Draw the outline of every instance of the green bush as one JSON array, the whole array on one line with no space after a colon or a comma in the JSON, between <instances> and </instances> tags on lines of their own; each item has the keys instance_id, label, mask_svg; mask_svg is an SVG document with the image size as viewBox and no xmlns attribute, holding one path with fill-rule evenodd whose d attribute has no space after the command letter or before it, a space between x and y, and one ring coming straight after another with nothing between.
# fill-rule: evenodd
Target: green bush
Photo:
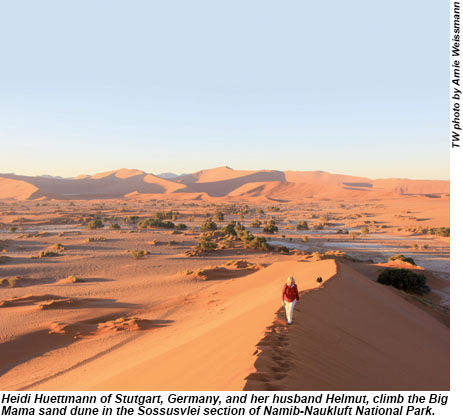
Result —
<instances>
[{"instance_id":1,"label":"green bush","mask_svg":"<svg viewBox=\"0 0 463 418\"><path fill-rule=\"evenodd\" d=\"M378 282L385 285L389 285L399 289L413 291L413 292L421 294L429 292L430 290L426 283L426 278L422 273L418 274L412 271L405 269L389 269L382 271L378 277Z\"/></svg>"},{"instance_id":2,"label":"green bush","mask_svg":"<svg viewBox=\"0 0 463 418\"><path fill-rule=\"evenodd\" d=\"M176 225L175 228L175 229L180 230L185 230L187 229L187 225L183 223L180 223Z\"/></svg>"},{"instance_id":3,"label":"green bush","mask_svg":"<svg viewBox=\"0 0 463 418\"><path fill-rule=\"evenodd\" d=\"M309 229L308 225L306 221L299 221L296 227L297 230L307 230Z\"/></svg>"},{"instance_id":4,"label":"green bush","mask_svg":"<svg viewBox=\"0 0 463 418\"><path fill-rule=\"evenodd\" d=\"M205 252L212 251L216 250L218 246L217 243L213 242L210 237L206 236L201 236L195 248L197 250L201 252Z\"/></svg>"},{"instance_id":5,"label":"green bush","mask_svg":"<svg viewBox=\"0 0 463 418\"><path fill-rule=\"evenodd\" d=\"M278 252L286 254L289 254L290 251L289 250L286 246L279 246L277 250L278 250Z\"/></svg>"},{"instance_id":6,"label":"green bush","mask_svg":"<svg viewBox=\"0 0 463 418\"><path fill-rule=\"evenodd\" d=\"M245 229L243 225L239 222L233 221L231 221L224 227L221 230L224 234L234 236L238 236L239 232L244 230Z\"/></svg>"},{"instance_id":7,"label":"green bush","mask_svg":"<svg viewBox=\"0 0 463 418\"><path fill-rule=\"evenodd\" d=\"M87 224L87 229L93 230L101 228L105 227L104 226L102 221L100 221L102 220L98 218L91 221Z\"/></svg>"},{"instance_id":8,"label":"green bush","mask_svg":"<svg viewBox=\"0 0 463 418\"><path fill-rule=\"evenodd\" d=\"M173 222L169 221L163 221L157 218L155 218L151 217L138 222L137 226L142 229L153 228L158 228L173 229L175 228L175 224Z\"/></svg>"},{"instance_id":9,"label":"green bush","mask_svg":"<svg viewBox=\"0 0 463 418\"><path fill-rule=\"evenodd\" d=\"M262 231L265 233L272 234L278 232L278 227L276 226L276 222L272 219L270 219L264 227Z\"/></svg>"},{"instance_id":10,"label":"green bush","mask_svg":"<svg viewBox=\"0 0 463 418\"><path fill-rule=\"evenodd\" d=\"M245 242L244 243L245 247L253 249L260 250L269 251L271 248L267 242L265 237L259 237L253 236L253 238Z\"/></svg>"},{"instance_id":11,"label":"green bush","mask_svg":"<svg viewBox=\"0 0 463 418\"><path fill-rule=\"evenodd\" d=\"M157 212L154 214L154 218L160 220L160 221L167 220L176 220L178 217L179 213L176 211L168 210L170 211L161 211Z\"/></svg>"},{"instance_id":12,"label":"green bush","mask_svg":"<svg viewBox=\"0 0 463 418\"><path fill-rule=\"evenodd\" d=\"M211 221L213 220L209 218L201 225L200 229L202 232L213 231L217 230L217 226L215 222Z\"/></svg>"},{"instance_id":13,"label":"green bush","mask_svg":"<svg viewBox=\"0 0 463 418\"><path fill-rule=\"evenodd\" d=\"M224 219L224 215L221 211L217 210L216 210L214 214L214 219L217 221L223 221Z\"/></svg>"},{"instance_id":14,"label":"green bush","mask_svg":"<svg viewBox=\"0 0 463 418\"><path fill-rule=\"evenodd\" d=\"M395 260L402 261L413 265L417 265L411 257L406 257L402 254L397 254L390 257L389 257L388 261L397 261Z\"/></svg>"},{"instance_id":15,"label":"green bush","mask_svg":"<svg viewBox=\"0 0 463 418\"><path fill-rule=\"evenodd\" d=\"M120 229L120 225L117 223L111 223L110 226L111 229L118 230Z\"/></svg>"},{"instance_id":16,"label":"green bush","mask_svg":"<svg viewBox=\"0 0 463 418\"><path fill-rule=\"evenodd\" d=\"M448 227L440 227L438 228L431 228L429 232L428 233L430 234L439 236L444 237L449 237L450 235L450 228Z\"/></svg>"}]
</instances>

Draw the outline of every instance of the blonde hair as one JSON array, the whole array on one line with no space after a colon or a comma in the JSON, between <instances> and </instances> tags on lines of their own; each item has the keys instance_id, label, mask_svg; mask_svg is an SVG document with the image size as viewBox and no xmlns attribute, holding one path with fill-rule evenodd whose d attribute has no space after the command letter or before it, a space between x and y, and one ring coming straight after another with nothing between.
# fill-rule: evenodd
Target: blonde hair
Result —
<instances>
[{"instance_id":1,"label":"blonde hair","mask_svg":"<svg viewBox=\"0 0 463 418\"><path fill-rule=\"evenodd\" d=\"M287 283L286 281L287 285L291 286L289 285L295 284L295 280L293 276L289 276L287 279Z\"/></svg>"}]
</instances>

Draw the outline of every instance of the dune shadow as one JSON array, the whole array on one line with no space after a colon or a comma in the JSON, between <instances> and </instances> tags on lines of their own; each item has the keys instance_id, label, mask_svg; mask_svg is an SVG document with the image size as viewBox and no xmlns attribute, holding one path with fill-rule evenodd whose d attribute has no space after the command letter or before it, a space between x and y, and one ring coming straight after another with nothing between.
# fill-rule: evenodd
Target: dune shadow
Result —
<instances>
[{"instance_id":1,"label":"dune shadow","mask_svg":"<svg viewBox=\"0 0 463 418\"><path fill-rule=\"evenodd\" d=\"M0 357L1 359L0 376L4 374L14 367L31 359L45 354L50 351L68 346L74 342L73 336L54 334L49 334L49 330L41 330L19 336L7 342L0 344Z\"/></svg>"},{"instance_id":2,"label":"dune shadow","mask_svg":"<svg viewBox=\"0 0 463 418\"><path fill-rule=\"evenodd\" d=\"M258 356L254 364L256 371L250 374L245 378L246 382L243 390L250 391L269 391L286 390L286 386L282 381L286 376L288 371L293 365L291 352L287 351L288 341L288 325L286 324L285 311L283 307L277 311L275 321L266 329L264 337L257 343L255 352Z\"/></svg>"},{"instance_id":3,"label":"dune shadow","mask_svg":"<svg viewBox=\"0 0 463 418\"><path fill-rule=\"evenodd\" d=\"M78 322L74 324L70 324L66 330L62 332L53 332L48 329L40 330L21 335L9 341L0 344L0 356L1 360L0 373L0 377L17 366L28 361L46 354L54 350L67 347L85 337L91 337L97 334L102 325L114 320L117 325L117 318L121 318L121 313L106 315L86 321ZM140 330L143 331L166 327L171 325L174 321L158 319L152 320L141 319L137 321L136 331ZM127 327L124 331L132 332L135 330ZM118 332L113 328L105 327L111 331Z\"/></svg>"},{"instance_id":4,"label":"dune shadow","mask_svg":"<svg viewBox=\"0 0 463 418\"><path fill-rule=\"evenodd\" d=\"M264 337L257 343L255 352L258 356L254 364L256 371L250 374L245 378L246 382L243 390L252 391L271 391L288 390L287 386L283 380L288 374L294 366L293 357L293 353L288 349L290 328L287 324L285 309L281 306L276 313L274 321L265 331ZM318 291L324 287L324 284L319 287L300 292L301 298L309 293ZM297 315L292 323L297 325ZM298 310L296 303L296 313Z\"/></svg>"}]
</instances>

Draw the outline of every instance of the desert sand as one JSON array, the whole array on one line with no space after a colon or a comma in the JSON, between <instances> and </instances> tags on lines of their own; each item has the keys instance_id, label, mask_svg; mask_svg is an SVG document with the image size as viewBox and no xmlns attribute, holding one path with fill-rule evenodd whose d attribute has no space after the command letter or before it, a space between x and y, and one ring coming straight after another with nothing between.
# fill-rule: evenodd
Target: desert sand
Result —
<instances>
[{"instance_id":1,"label":"desert sand","mask_svg":"<svg viewBox=\"0 0 463 418\"><path fill-rule=\"evenodd\" d=\"M450 300L449 255L449 182L396 179L377 180L318 172L240 171L222 167L167 180L142 171L125 169L68 179L0 174L0 390L34 389L219 390L445 390L449 388L449 318ZM430 293L414 294L376 283L380 271L400 267L426 275ZM303 295L296 307L294 324L287 327L281 307L281 290L287 276L293 274ZM272 249L251 248L246 241L218 232L232 221L241 223L252 235L265 238ZM206 233L218 249L200 252L194 249L204 236L200 228L211 215L219 231ZM157 213L170 214L170 220L183 228L136 225ZM394 253L412 257L416 264L388 260ZM262 231L269 218L274 220L279 230L272 234ZM91 230L85 226L99 218L104 227ZM307 228L297 229L300 221L307 221ZM314 279L324 277L321 287Z\"/></svg>"}]
</instances>

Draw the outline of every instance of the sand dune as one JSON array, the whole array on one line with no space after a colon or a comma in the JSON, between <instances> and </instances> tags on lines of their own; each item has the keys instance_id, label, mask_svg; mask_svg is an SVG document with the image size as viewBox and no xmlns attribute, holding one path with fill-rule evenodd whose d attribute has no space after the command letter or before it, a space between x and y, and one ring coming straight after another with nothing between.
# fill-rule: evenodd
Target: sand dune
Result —
<instances>
[{"instance_id":1,"label":"sand dune","mask_svg":"<svg viewBox=\"0 0 463 418\"><path fill-rule=\"evenodd\" d=\"M367 199L396 197L415 195L429 197L439 197L449 195L449 182L433 180L387 179L372 180L364 177L349 176L318 171L234 170L228 167L219 167L169 179L162 178L140 170L122 169L90 175L83 175L70 179L45 176L34 177L9 174L0 174L0 199L12 199L21 200L41 198L67 199L126 198L142 198L144 194L160 198L170 197L177 200L182 199L236 198L259 202L268 200L295 201L307 198L362 198Z\"/></svg>"},{"instance_id":2,"label":"sand dune","mask_svg":"<svg viewBox=\"0 0 463 418\"><path fill-rule=\"evenodd\" d=\"M323 288L305 295L296 310L295 325L288 330L277 320L269 329L267 335L258 345L261 352L255 364L257 372L249 375L245 389L253 390L449 390L449 328L422 310L406 301L392 289L380 286L347 265L340 263L338 273Z\"/></svg>"},{"instance_id":3,"label":"sand dune","mask_svg":"<svg viewBox=\"0 0 463 418\"><path fill-rule=\"evenodd\" d=\"M0 177L0 199L7 199L26 200L31 198L38 190L38 188L32 184L31 184L26 181L6 178L4 177Z\"/></svg>"},{"instance_id":4,"label":"sand dune","mask_svg":"<svg viewBox=\"0 0 463 418\"><path fill-rule=\"evenodd\" d=\"M365 389L388 390L447 390L449 385L449 329L426 312L408 302L392 289L379 285L344 263L333 260L310 262L293 260L285 262L279 262L245 277L218 282L211 288L197 294L198 303L191 316L175 323L175 332L169 332L170 328L160 329L131 344L110 352L83 368L79 368L34 387L38 389L62 388L68 389L129 390L239 390L243 389L262 390L310 389L349 390ZM280 296L282 284L289 273L294 275L301 291L306 292L297 306L295 323L290 327L284 325ZM321 289L316 281L319 275L325 279ZM204 314L206 305L210 311L209 315ZM211 289L214 298L210 300Z\"/></svg>"}]
</instances>

